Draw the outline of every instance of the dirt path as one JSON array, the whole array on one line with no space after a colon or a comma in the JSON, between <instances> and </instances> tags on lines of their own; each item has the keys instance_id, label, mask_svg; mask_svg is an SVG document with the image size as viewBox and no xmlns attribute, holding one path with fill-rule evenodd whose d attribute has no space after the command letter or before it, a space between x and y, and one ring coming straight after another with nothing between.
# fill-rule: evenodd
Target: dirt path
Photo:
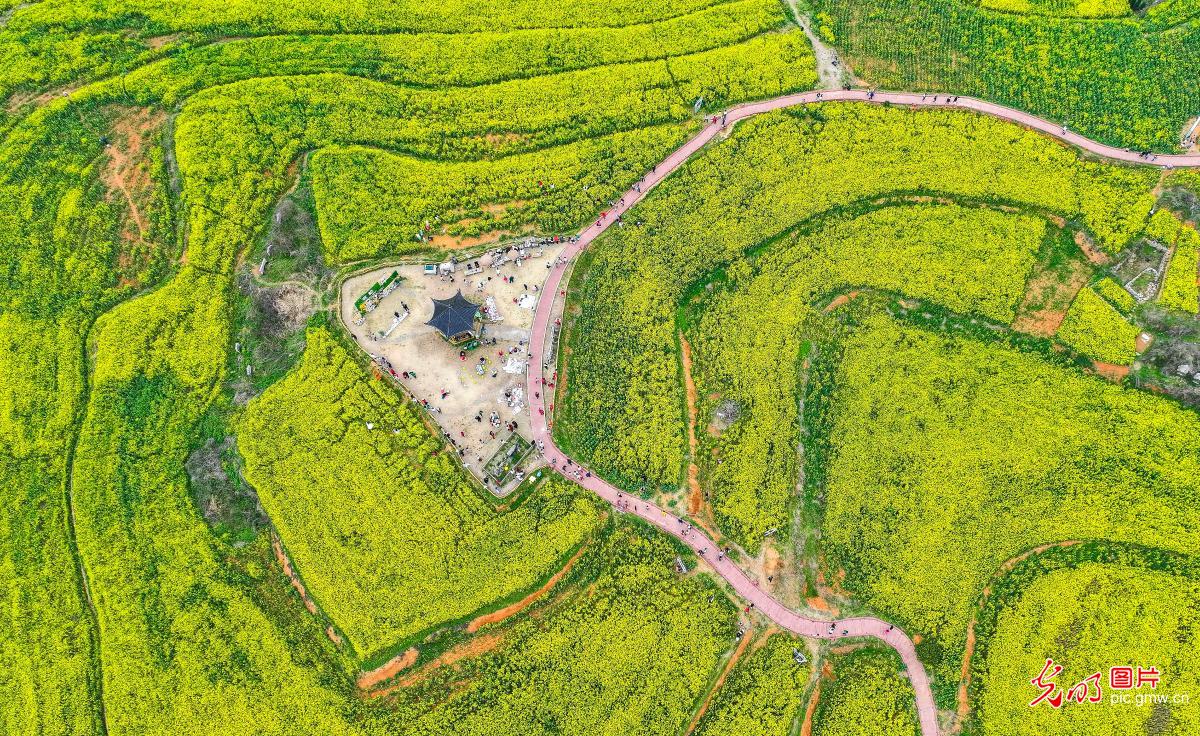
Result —
<instances>
[{"instance_id":1,"label":"dirt path","mask_svg":"<svg viewBox=\"0 0 1200 736\"><path fill-rule=\"evenodd\" d=\"M308 594L306 589L292 565L277 536L272 535L272 547L275 555L290 583L300 596L305 608L313 615L319 615L319 609L313 600Z\"/></svg>"},{"instance_id":2,"label":"dirt path","mask_svg":"<svg viewBox=\"0 0 1200 736\"><path fill-rule=\"evenodd\" d=\"M367 697L372 698L384 697L397 690L409 687L423 679L431 672L443 666L450 666L463 659L474 658L493 650L502 643L503 637L498 634L484 634L474 638L447 651L440 656L423 666L417 671L403 678L384 688L367 693Z\"/></svg>"},{"instance_id":3,"label":"dirt path","mask_svg":"<svg viewBox=\"0 0 1200 736\"><path fill-rule=\"evenodd\" d=\"M526 609L556 585L571 569L586 549L586 545L580 547L568 561L564 567L549 578L545 584L519 601L504 607L494 612L482 615L472 620L466 627L467 633L474 633L484 626L502 621Z\"/></svg>"},{"instance_id":4,"label":"dirt path","mask_svg":"<svg viewBox=\"0 0 1200 736\"><path fill-rule=\"evenodd\" d=\"M1120 383L1128 376L1131 371L1131 366L1116 364L1099 361L1093 361L1092 366L1090 370L1096 374L1114 383Z\"/></svg>"},{"instance_id":5,"label":"dirt path","mask_svg":"<svg viewBox=\"0 0 1200 736\"><path fill-rule=\"evenodd\" d=\"M381 683L385 682L393 677L401 671L410 667L417 661L419 650L415 647L411 647L402 653L394 657L381 667L360 674L356 680L356 684L360 690L370 690Z\"/></svg>"},{"instance_id":6,"label":"dirt path","mask_svg":"<svg viewBox=\"0 0 1200 736\"><path fill-rule=\"evenodd\" d=\"M821 688L821 678L818 677L806 708L804 718L800 732L800 736L811 736L812 733L813 719L819 701Z\"/></svg>"},{"instance_id":7,"label":"dirt path","mask_svg":"<svg viewBox=\"0 0 1200 736\"><path fill-rule=\"evenodd\" d=\"M149 231L140 205L152 185L150 174L144 165L151 136L160 129L166 119L166 114L145 109L138 109L120 117L114 122L112 131L114 139L105 149L106 161L101 177L109 191L120 193L126 202L130 218L137 232L127 228L123 235L127 242L144 241Z\"/></svg>"},{"instance_id":8,"label":"dirt path","mask_svg":"<svg viewBox=\"0 0 1200 736\"><path fill-rule=\"evenodd\" d=\"M696 431L697 423L697 392L692 373L692 358L691 347L681 329L679 335L682 369L686 396L688 421L687 426L688 441L690 457L687 470L688 494L687 507L689 516L699 516L704 506L704 495L698 477L699 468L696 459L698 440Z\"/></svg>"},{"instance_id":9,"label":"dirt path","mask_svg":"<svg viewBox=\"0 0 1200 736\"><path fill-rule=\"evenodd\" d=\"M756 638L752 632L747 632L741 639L702 702L689 724L685 732L685 736L692 734L709 707L713 698L720 690L725 680L737 663L746 652L752 639ZM761 638L764 642L769 632Z\"/></svg>"},{"instance_id":10,"label":"dirt path","mask_svg":"<svg viewBox=\"0 0 1200 736\"><path fill-rule=\"evenodd\" d=\"M786 0L794 20L807 37L813 49L818 74L822 89L839 89L846 85L856 86L857 82L851 69L838 56L836 51L825 44L819 36L813 31L811 18L800 12L795 0Z\"/></svg>"}]
</instances>

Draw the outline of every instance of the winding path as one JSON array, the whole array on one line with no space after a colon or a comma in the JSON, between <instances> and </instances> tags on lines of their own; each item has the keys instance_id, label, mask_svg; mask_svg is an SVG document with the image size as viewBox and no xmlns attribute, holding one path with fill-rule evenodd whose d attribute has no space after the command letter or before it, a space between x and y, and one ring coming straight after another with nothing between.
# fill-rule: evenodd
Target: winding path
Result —
<instances>
[{"instance_id":1,"label":"winding path","mask_svg":"<svg viewBox=\"0 0 1200 736\"><path fill-rule=\"evenodd\" d=\"M1200 154L1176 155L1161 154L1148 161L1141 154L1098 143L1030 114L970 97L957 97L953 103L948 96L879 92L871 94L863 90L835 90L794 94L733 107L661 162L640 183L639 189L625 192L622 202L580 232L577 241L568 244L558 262L549 271L536 311L530 339L531 362L527 378L533 440L544 443L544 455L554 468L564 470L569 459L554 443L547 421L545 398L542 384L549 326L561 317L559 292L566 289L562 282L569 264L621 215L642 200L651 189L734 122L763 113L794 106L829 101L858 101L927 107L951 107L970 110L998 117L1049 135L1094 154L1118 161L1176 167L1200 167ZM596 476L569 478L615 506L622 501L626 513L632 513L680 539L698 553L707 547L706 562L742 597L770 619L790 631L808 637L832 639L869 636L880 639L897 651L904 663L916 696L922 736L938 736L938 714L926 672L918 657L912 640L900 629L878 618L862 617L832 621L809 618L787 608L755 584L729 557L716 561L717 546L697 529L691 529L676 517L643 500L628 495Z\"/></svg>"}]
</instances>

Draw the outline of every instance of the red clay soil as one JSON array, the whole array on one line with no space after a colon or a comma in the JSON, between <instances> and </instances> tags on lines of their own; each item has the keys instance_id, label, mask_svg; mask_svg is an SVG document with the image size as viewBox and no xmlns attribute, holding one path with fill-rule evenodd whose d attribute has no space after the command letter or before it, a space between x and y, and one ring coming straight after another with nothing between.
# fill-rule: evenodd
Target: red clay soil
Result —
<instances>
[{"instance_id":1,"label":"red clay soil","mask_svg":"<svg viewBox=\"0 0 1200 736\"><path fill-rule=\"evenodd\" d=\"M694 730L707 710L713 697L721 688L727 676L746 651L751 641L755 637L749 632L743 636L699 708L694 716L685 732L685 736L690 735ZM766 640L767 636L762 636L762 642Z\"/></svg>"},{"instance_id":2,"label":"red clay soil","mask_svg":"<svg viewBox=\"0 0 1200 736\"><path fill-rule=\"evenodd\" d=\"M448 234L437 234L430 237L428 242L434 248L441 250L457 250L500 241L506 236L510 237L516 235L531 232L532 228L523 228L519 232L499 231L488 232L475 236L456 236Z\"/></svg>"},{"instance_id":3,"label":"red clay soil","mask_svg":"<svg viewBox=\"0 0 1200 736\"><path fill-rule=\"evenodd\" d=\"M817 596L814 596L806 598L806 606L811 609L836 614L836 612L830 604L823 597Z\"/></svg>"},{"instance_id":4,"label":"red clay soil","mask_svg":"<svg viewBox=\"0 0 1200 736\"><path fill-rule=\"evenodd\" d=\"M786 567L783 557L775 544L764 544L762 550L761 583L770 587L774 587L778 585L782 579L782 574ZM773 586L769 584L768 577L773 578L774 582Z\"/></svg>"},{"instance_id":5,"label":"red clay soil","mask_svg":"<svg viewBox=\"0 0 1200 736\"><path fill-rule=\"evenodd\" d=\"M818 679L815 685L806 708L803 723L800 732L800 736L811 736L812 732L813 717L820 698L821 679Z\"/></svg>"},{"instance_id":6,"label":"red clay soil","mask_svg":"<svg viewBox=\"0 0 1200 736\"><path fill-rule=\"evenodd\" d=\"M1092 367L1092 371L1110 381L1117 383L1123 381L1130 371L1130 367L1125 365L1121 365L1097 361L1093 361Z\"/></svg>"},{"instance_id":7,"label":"red clay soil","mask_svg":"<svg viewBox=\"0 0 1200 736\"><path fill-rule=\"evenodd\" d=\"M1097 248L1087 234L1082 231L1075 232L1075 242L1091 263L1098 265L1108 265L1111 261L1111 257Z\"/></svg>"},{"instance_id":8,"label":"red clay soil","mask_svg":"<svg viewBox=\"0 0 1200 736\"><path fill-rule=\"evenodd\" d=\"M1014 330L1032 335L1049 338L1056 333L1065 317L1071 303L1080 289L1087 283L1089 276L1088 270L1080 265L1072 269L1065 279L1060 281L1057 275L1050 273L1040 273L1030 279L1024 297L1011 326ZM1030 309L1029 304L1051 302L1041 309Z\"/></svg>"},{"instance_id":9,"label":"red clay soil","mask_svg":"<svg viewBox=\"0 0 1200 736\"><path fill-rule=\"evenodd\" d=\"M315 603L308 594L298 575L294 570L290 561L283 549L277 537L272 536L272 546L276 557L290 581L292 586L299 594L307 610L314 615L319 615L319 610Z\"/></svg>"},{"instance_id":10,"label":"red clay soil","mask_svg":"<svg viewBox=\"0 0 1200 736\"><path fill-rule=\"evenodd\" d=\"M400 689L412 686L426 677L435 670L444 666L450 666L464 659L480 656L495 649L504 640L500 634L485 634L476 637L447 651L415 672L398 680L393 684L387 687L367 693L368 698L376 698L387 695Z\"/></svg>"},{"instance_id":11,"label":"red clay soil","mask_svg":"<svg viewBox=\"0 0 1200 736\"><path fill-rule=\"evenodd\" d=\"M516 602L491 613L482 615L472 620L466 627L467 633L473 633L487 625L500 622L526 609L554 587L570 570L585 551L586 546L581 546L568 561L563 568L550 577L543 586Z\"/></svg>"},{"instance_id":12,"label":"red clay soil","mask_svg":"<svg viewBox=\"0 0 1200 736\"><path fill-rule=\"evenodd\" d=\"M848 293L842 294L836 297L827 305L823 311L826 313L830 313L843 306L848 303L859 295L859 291L853 291Z\"/></svg>"},{"instance_id":13,"label":"red clay soil","mask_svg":"<svg viewBox=\"0 0 1200 736\"><path fill-rule=\"evenodd\" d=\"M970 663L976 643L975 628L976 616L972 616L968 626L966 645L960 672L960 682L956 696L956 714L955 723L948 733L955 734L960 732L969 714L968 690L970 682ZM1015 566L1025 559L1053 548L1072 546L1080 542L1071 540L1040 545L1007 560L999 568L992 578L997 578L1012 570ZM982 610L991 592L990 584L983 589L978 610Z\"/></svg>"},{"instance_id":14,"label":"red clay soil","mask_svg":"<svg viewBox=\"0 0 1200 736\"><path fill-rule=\"evenodd\" d=\"M152 184L149 170L146 164L152 139L160 129L166 118L165 113L138 108L129 110L114 121L112 129L113 142L106 148L106 161L100 177L111 194L119 194L126 202L128 209L128 219L123 223L122 238L127 242L138 242L145 239L147 231L145 219L141 209L148 197Z\"/></svg>"},{"instance_id":15,"label":"red clay soil","mask_svg":"<svg viewBox=\"0 0 1200 736\"><path fill-rule=\"evenodd\" d=\"M361 673L356 680L357 686L362 690L369 690L383 682L389 680L401 671L413 665L417 659L420 651L415 647L410 647L401 654L394 657L381 667L373 670Z\"/></svg>"}]
</instances>

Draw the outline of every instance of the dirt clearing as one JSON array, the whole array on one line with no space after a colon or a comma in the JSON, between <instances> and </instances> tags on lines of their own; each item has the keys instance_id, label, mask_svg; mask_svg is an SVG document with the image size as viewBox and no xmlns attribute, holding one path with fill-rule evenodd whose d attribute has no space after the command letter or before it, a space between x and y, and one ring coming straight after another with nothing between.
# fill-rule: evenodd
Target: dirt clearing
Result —
<instances>
[{"instance_id":1,"label":"dirt clearing","mask_svg":"<svg viewBox=\"0 0 1200 736\"><path fill-rule=\"evenodd\" d=\"M127 216L122 221L122 238L129 243L145 241L149 235L146 211L153 187L149 152L160 133L167 116L163 112L139 108L122 109L112 124L110 144L105 148L105 161L101 173L101 178L111 195L121 197L127 206Z\"/></svg>"},{"instance_id":2,"label":"dirt clearing","mask_svg":"<svg viewBox=\"0 0 1200 736\"><path fill-rule=\"evenodd\" d=\"M1041 337L1052 337L1060 326L1071 303L1080 289L1086 285L1090 276L1089 270L1082 263L1070 268L1065 275L1049 272L1038 273L1028 283L1024 298L1011 325L1014 330Z\"/></svg>"}]
</instances>

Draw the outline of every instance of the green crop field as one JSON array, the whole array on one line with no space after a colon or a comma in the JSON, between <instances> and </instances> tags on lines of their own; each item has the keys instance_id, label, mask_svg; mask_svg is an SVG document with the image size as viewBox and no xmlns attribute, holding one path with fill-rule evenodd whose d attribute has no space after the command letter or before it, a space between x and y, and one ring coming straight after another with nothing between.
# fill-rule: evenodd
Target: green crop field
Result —
<instances>
[{"instance_id":1,"label":"green crop field","mask_svg":"<svg viewBox=\"0 0 1200 736\"><path fill-rule=\"evenodd\" d=\"M1184 227L1175 243L1175 248L1168 267L1159 297L1159 303L1166 307L1194 314L1199 310L1197 283L1200 279L1200 233L1189 227Z\"/></svg>"},{"instance_id":2,"label":"green crop field","mask_svg":"<svg viewBox=\"0 0 1200 736\"><path fill-rule=\"evenodd\" d=\"M1063 342L1087 356L1104 362L1127 365L1134 359L1137 329L1123 318L1116 308L1091 289L1083 289L1071 305L1057 335Z\"/></svg>"},{"instance_id":3,"label":"green crop field","mask_svg":"<svg viewBox=\"0 0 1200 736\"><path fill-rule=\"evenodd\" d=\"M1048 356L958 334L944 335L876 316L845 342L829 405L827 499L822 522L822 541L829 566L845 570L844 585L870 604L904 621L925 638L928 662L949 679L959 668L971 606L990 576L1007 560L1046 542L1079 539L1107 539L1144 544L1194 554L1199 548L1196 536L1197 458L1191 449L1200 437L1200 418L1166 399L1125 389L1048 361Z\"/></svg>"},{"instance_id":4,"label":"green crop field","mask_svg":"<svg viewBox=\"0 0 1200 736\"><path fill-rule=\"evenodd\" d=\"M781 635L770 635L763 643L750 643L754 649L737 663L716 694L698 723L694 732L699 736L783 736L791 732L803 710L805 690L812 666L798 664L794 656L796 649L803 653L806 649L800 640Z\"/></svg>"},{"instance_id":5,"label":"green crop field","mask_svg":"<svg viewBox=\"0 0 1200 736\"><path fill-rule=\"evenodd\" d=\"M1194 579L1158 570L1085 562L1077 566L1048 571L1027 582L999 612L988 644L980 688L978 733L1021 736L1046 733L1050 729L1063 733L1094 734L1192 733L1199 727L1194 708L1175 699L1195 692L1200 680L1192 658L1196 648L1196 618L1200 611L1200 587ZM1084 686L1089 697L1099 689L1104 702L1063 703L1061 711L1044 702L1031 708L1029 704L1042 691L1026 684L1041 672L1048 657L1064 670L1049 681L1065 693L1097 672L1102 678ZM1161 676L1156 688L1144 685L1125 691L1110 688L1110 670L1117 666L1137 668L1155 668ZM1112 706L1109 701L1114 694L1132 698L1161 697L1162 701Z\"/></svg>"},{"instance_id":6,"label":"green crop field","mask_svg":"<svg viewBox=\"0 0 1200 736\"><path fill-rule=\"evenodd\" d=\"M1114 253L1143 230L1152 202L1153 171L1080 162L1073 153L1044 138L987 118L959 112L882 109L853 105L830 105L799 113L777 113L739 126L730 143L707 150L638 210L646 225L606 233L575 278L580 313L570 326L569 391L561 404L556 431L564 445L627 488L673 488L681 482L686 448L677 349L676 313L682 300L712 280L714 271L738 262L718 279L736 279L760 267L742 259L750 251L788 250L791 242L772 244L781 233L817 231L886 204L958 203L964 207L901 207L870 216L880 223L872 235L869 219L837 236L860 248L864 256L822 266L836 271L809 274L799 256L778 281L791 279L802 302L855 285L907 289L935 298L969 287L950 303L955 307L1008 321L1045 229L1033 218L1051 216L1069 219ZM788 389L796 379L736 350L720 360L744 364L747 377L774 392L760 407L777 418L764 421L783 430L753 434L742 481L728 478L729 517L741 516L730 531L740 543L755 545L760 534L779 522L780 499L794 483L794 451L775 451L765 443L796 442ZM751 332L726 331L730 340L761 341L754 349L766 364L779 360L760 324ZM909 238L917 264L890 257L882 241L898 228ZM955 272L958 239L974 253L974 271ZM781 336L798 313L779 314ZM762 457L769 454L779 473L770 479ZM727 477L739 471L735 453L730 467L720 466ZM755 507L767 493L767 519ZM930 272L903 284L905 278L923 267ZM703 395L730 389L709 383ZM1002 213L1015 209L1029 213L1020 219ZM713 215L735 207L737 218ZM797 341L784 354L799 354ZM872 134L887 129L886 139Z\"/></svg>"},{"instance_id":7,"label":"green crop field","mask_svg":"<svg viewBox=\"0 0 1200 736\"><path fill-rule=\"evenodd\" d=\"M560 480L553 480L516 510L500 515L493 512L410 406L390 386L373 380L324 329L310 333L301 366L250 404L237 433L246 465L246 479L253 485L311 593L364 657L422 631L461 617L522 590L549 576L599 523L592 500Z\"/></svg>"},{"instance_id":8,"label":"green crop field","mask_svg":"<svg viewBox=\"0 0 1200 736\"><path fill-rule=\"evenodd\" d=\"M1091 137L1122 147L1168 151L1175 149L1189 119L1200 113L1195 104L1200 90L1200 26L1196 22L1200 7L1194 0L1166 0L1141 13L1108 18L1118 8L1112 3L1023 2L1019 0L985 0L981 6L969 0L875 0L853 3L814 0L815 26L825 39L843 52L850 66L864 83L881 88L956 95L974 95L1046 117Z\"/></svg>"},{"instance_id":9,"label":"green crop field","mask_svg":"<svg viewBox=\"0 0 1200 736\"><path fill-rule=\"evenodd\" d=\"M1171 671L1170 694L1193 688L1200 427L1198 293L1200 177L1105 161L1013 123L964 111L825 101L760 115L718 132L717 117L734 106L814 89L833 67L815 32L869 85L976 95L1043 116L1109 144L1167 151L1200 108L1200 9L1195 0L970 0L783 3L778 0L500 0L494 3L0 0L0 589L0 734L18 736L369 736L796 735L809 714L813 736L913 735L918 712L969 734L1076 732L1189 734L1193 714L1149 708L1118 724L1112 711L1052 715L1020 707L1031 666L1048 652L1075 658L1067 675L1137 655ZM542 325L557 339L544 434L528 397L503 395L523 424L531 474L502 499L474 480L444 419L466 390L427 416L366 337L342 322L343 289L361 274L485 256L497 244L579 232L702 130L713 138L572 262L560 294L525 287L552 308L489 326L518 364ZM860 639L830 643L749 602L752 585L807 618L876 615L914 635L920 663ZM672 536L596 499L600 478L637 506L652 498L711 535L748 576L717 572ZM425 375L446 368L407 332L386 345ZM540 438L571 456L564 474L537 453ZM507 355L485 338L447 359ZM934 689L909 686L904 667L926 669ZM404 289L442 288L436 277L403 276ZM512 386L545 386L505 364Z\"/></svg>"},{"instance_id":10,"label":"green crop field","mask_svg":"<svg viewBox=\"0 0 1200 736\"><path fill-rule=\"evenodd\" d=\"M362 711L377 733L479 736L533 734L644 733L664 736L679 733L734 642L736 611L707 576L677 577L669 566L676 551L672 543L642 527L625 528L612 532L592 556L585 557L577 574L595 576L586 588L536 618L526 618L504 631L483 630L475 646L481 647L480 656L434 669L409 687L396 693L394 702Z\"/></svg>"},{"instance_id":11,"label":"green crop field","mask_svg":"<svg viewBox=\"0 0 1200 736\"><path fill-rule=\"evenodd\" d=\"M0 481L13 505L4 528L2 579L11 603L0 616L0 687L5 695L0 730L6 733L355 733L343 692L289 657L287 641L228 560L239 553L214 535L193 501L186 464L203 442L235 435L273 400L266 396L237 424L238 400L230 386L239 260L264 234L274 202L295 182L311 153L317 214L365 208L360 167L421 163L377 182L399 197L415 188L429 192L428 204L399 207L355 231L321 219L328 263L413 251L415 223L527 198L531 203L488 230L447 227L449 239L532 227L567 228L591 216L582 193L604 165L615 179L599 189L606 196L679 143L696 122L692 112L809 87L816 79L809 47L776 2L741 0L726 3L506 5L478 15L459 7L390 3L380 6L309 8L281 4L41 3L13 8L0 20L0 98L0 251L6 263L1 300ZM296 563L362 654L501 600L535 583L596 521L581 509L538 554L445 609L415 599L381 614L385 600L321 584L322 564ZM304 528L308 538L283 540L331 563L330 549L349 549L351 528ZM285 529L285 505L272 506L271 479L285 460L259 438L261 465L246 469ZM429 466L416 475L440 488L462 488L454 473ZM459 510L471 524L486 524L493 514L461 494ZM482 177L497 183L468 202L460 194ZM531 196L529 180L553 182L556 193ZM410 416L408 447L429 448ZM538 516L532 504L509 522ZM373 627L376 614L394 623Z\"/></svg>"},{"instance_id":12,"label":"green crop field","mask_svg":"<svg viewBox=\"0 0 1200 736\"><path fill-rule=\"evenodd\" d=\"M800 403L778 399L798 396L803 370L796 359L780 361L778 356L801 356L805 344L823 333L816 304L852 289L886 290L933 300L959 312L971 312L1006 324L1012 320L1046 230L1046 223L1036 218L954 205L912 205L877 209L852 219L832 221L803 234L798 231L767 247L757 259L728 268L725 287L697 308L701 313L688 337L695 352L694 374L698 392L707 398L699 402L699 415L712 416L723 402L736 402L740 419L716 438L706 436L697 455L711 489L713 512L721 528L748 548L756 548L766 531L788 527L799 472L797 447ZM781 316L764 324L761 314L778 309Z\"/></svg>"}]
</instances>

